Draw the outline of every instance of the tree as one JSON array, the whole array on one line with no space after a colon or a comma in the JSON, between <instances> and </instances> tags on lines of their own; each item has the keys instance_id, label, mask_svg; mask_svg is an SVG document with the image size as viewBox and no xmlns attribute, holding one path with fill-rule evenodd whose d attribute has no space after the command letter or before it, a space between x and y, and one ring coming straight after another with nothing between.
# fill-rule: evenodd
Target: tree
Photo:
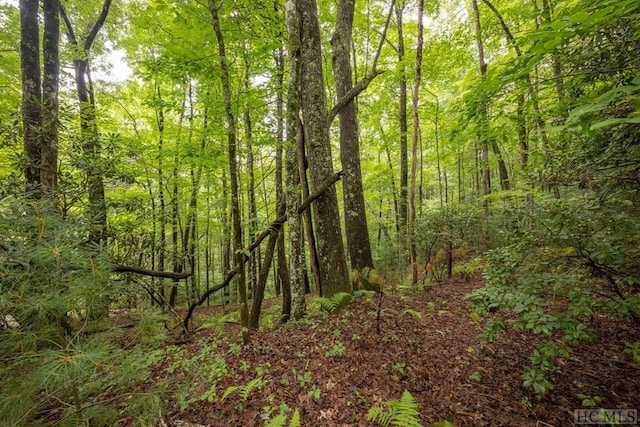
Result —
<instances>
[{"instance_id":1,"label":"tree","mask_svg":"<svg viewBox=\"0 0 640 427\"><path fill-rule=\"evenodd\" d=\"M301 64L300 14L295 0L288 0L285 5L286 21L288 33L289 79L287 94L286 121L287 136L285 153L286 185L286 209L288 225L289 257L289 289L283 289L283 302L282 319L286 320L293 314L294 319L300 319L306 312L304 276L302 222L299 217L297 211L301 198L301 175L306 172L299 165L298 159L299 155L298 150L302 145L297 141L303 138L302 127L299 114L300 107L299 100Z\"/></svg>"},{"instance_id":2,"label":"tree","mask_svg":"<svg viewBox=\"0 0 640 427\"><path fill-rule=\"evenodd\" d=\"M418 161L418 148L420 137L420 126L419 111L420 85L422 76L423 40L423 31L424 25L423 20L424 0L418 0L418 34L414 81L412 101L412 120L413 124L412 145L411 182L409 190L409 206L408 229L410 253L412 284L417 284L418 280L417 251L414 239L414 235L416 215L416 176Z\"/></svg>"},{"instance_id":3,"label":"tree","mask_svg":"<svg viewBox=\"0 0 640 427\"><path fill-rule=\"evenodd\" d=\"M310 175L313 189L317 189L321 183L333 175L333 163L327 123L326 101L323 82L322 53L320 31L316 0L296 0L301 20L300 32L301 46L300 60L301 64L301 104ZM340 219L335 188L331 187L314 204L320 277L324 295L329 297L339 292L351 292L342 238L342 232L339 226Z\"/></svg>"},{"instance_id":4,"label":"tree","mask_svg":"<svg viewBox=\"0 0 640 427\"><path fill-rule=\"evenodd\" d=\"M369 236L362 183L362 176L360 162L360 151L357 112L355 100L351 100L338 112L340 127L340 149L342 168L345 175L343 182L343 190L345 230L350 261L352 269L361 271L374 268ZM338 10L335 30L331 43L333 50L333 69L337 98L342 98L352 89L351 48L355 0L341 0L338 5Z\"/></svg>"},{"instance_id":5,"label":"tree","mask_svg":"<svg viewBox=\"0 0 640 427\"><path fill-rule=\"evenodd\" d=\"M77 96L80 108L80 125L86 177L87 177L88 213L93 225L89 238L90 241L97 244L106 238L107 215L101 156L101 147L96 118L96 104L89 59L92 46L98 33L105 23L108 15L112 0L105 0L102 6L100 14L83 38L84 42L80 44L64 6L59 8L67 29L67 37L69 41L75 48L75 55L73 61Z\"/></svg>"},{"instance_id":6,"label":"tree","mask_svg":"<svg viewBox=\"0 0 640 427\"><path fill-rule=\"evenodd\" d=\"M58 144L58 123L59 47L59 0L43 0L44 20L43 47L43 67L41 79L40 56L40 35L38 19L38 0L20 0L20 10L21 34L20 49L22 80L22 108L23 122L24 172L26 183L26 191L38 197L42 195L53 196L57 178Z\"/></svg>"},{"instance_id":7,"label":"tree","mask_svg":"<svg viewBox=\"0 0 640 427\"><path fill-rule=\"evenodd\" d=\"M231 208L234 258L234 266L237 273L237 284L240 301L240 312L243 343L248 343L250 339L249 332L249 318L245 271L244 265L245 261L245 256L243 249L242 229L241 225L237 159L236 154L237 147L236 124L232 104L231 84L229 75L225 43L220 25L219 12L219 3L215 0L210 0L210 8L213 27L217 41L225 111L225 118L227 129L229 170L231 187Z\"/></svg>"},{"instance_id":8,"label":"tree","mask_svg":"<svg viewBox=\"0 0 640 427\"><path fill-rule=\"evenodd\" d=\"M20 7L21 33L20 49L22 80L22 107L24 158L24 170L27 192L39 194L40 189L41 165L40 129L42 128L42 118L40 112L41 98L40 58L39 39L38 8L39 0L20 0Z\"/></svg>"}]
</instances>

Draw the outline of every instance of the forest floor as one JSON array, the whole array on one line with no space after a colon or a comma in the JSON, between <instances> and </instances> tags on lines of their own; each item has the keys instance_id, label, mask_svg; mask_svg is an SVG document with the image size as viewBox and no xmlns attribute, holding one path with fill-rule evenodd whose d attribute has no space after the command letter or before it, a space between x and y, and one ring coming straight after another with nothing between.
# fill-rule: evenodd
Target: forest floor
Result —
<instances>
[{"instance_id":1,"label":"forest floor","mask_svg":"<svg viewBox=\"0 0 640 427\"><path fill-rule=\"evenodd\" d=\"M535 398L531 389L523 388L521 375L537 342L536 338L519 331L508 331L492 344L482 348L478 336L485 320L472 313L464 296L484 284L482 276L476 275L467 280L457 277L423 291L401 291L386 293L382 299L379 335L376 331L378 298L362 298L330 316L316 316L254 333L250 344L242 347L238 324L228 323L215 334L206 327L194 333L188 342L181 343L174 357L166 357L154 366L149 382L166 384L167 395L175 399L168 403L167 425L176 426L260 426L287 407L290 419L294 409L298 409L303 426L377 425L367 421L367 412L372 406L400 398L404 390L408 390L420 405L420 421L424 425L447 419L459 426L573 426L574 410L583 408L579 394L600 397L598 408L640 409L640 368L623 351L625 341L640 341L640 329L630 323L595 315L591 325L599 340L576 348L570 360L558 361L561 371L553 374L551 380L554 387L540 401ZM196 317L196 325L208 319L213 309L203 309ZM250 387L234 392L230 387L244 386L257 378ZM184 361L190 357L199 362L191 365ZM273 300L273 312L276 319L277 302ZM225 391L231 394L223 399Z\"/></svg>"}]
</instances>

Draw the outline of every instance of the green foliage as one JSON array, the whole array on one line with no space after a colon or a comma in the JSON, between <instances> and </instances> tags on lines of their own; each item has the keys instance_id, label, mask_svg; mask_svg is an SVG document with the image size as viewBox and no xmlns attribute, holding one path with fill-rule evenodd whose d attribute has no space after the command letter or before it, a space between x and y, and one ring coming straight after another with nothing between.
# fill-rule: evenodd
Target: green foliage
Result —
<instances>
[{"instance_id":1,"label":"green foliage","mask_svg":"<svg viewBox=\"0 0 640 427\"><path fill-rule=\"evenodd\" d=\"M333 313L346 306L353 302L353 297L350 293L344 292L340 292L335 294L331 297L317 297L316 300L319 304L321 309L322 310L328 313Z\"/></svg>"},{"instance_id":2,"label":"green foliage","mask_svg":"<svg viewBox=\"0 0 640 427\"><path fill-rule=\"evenodd\" d=\"M624 351L625 354L629 354L632 356L634 363L640 364L640 342L627 342L625 344L627 348Z\"/></svg>"},{"instance_id":3,"label":"green foliage","mask_svg":"<svg viewBox=\"0 0 640 427\"><path fill-rule=\"evenodd\" d=\"M336 339L337 340L333 340L332 344L328 347L325 348L325 357L329 358L334 357L341 357L345 355L346 351L346 349L344 345L341 341Z\"/></svg>"},{"instance_id":4,"label":"green foliage","mask_svg":"<svg viewBox=\"0 0 640 427\"><path fill-rule=\"evenodd\" d=\"M255 378L245 385L235 386L231 386L226 389L222 396L222 400L226 399L226 398L232 394L237 393L241 400L241 402L246 402L250 393L254 390L262 388L267 382L261 377Z\"/></svg>"},{"instance_id":5,"label":"green foliage","mask_svg":"<svg viewBox=\"0 0 640 427\"><path fill-rule=\"evenodd\" d=\"M485 274L488 285L469 294L471 306L480 313L495 312L499 314L486 323L483 337L489 341L495 339L498 333L509 326L545 337L531 354L530 365L523 374L524 386L531 387L539 398L552 387L547 375L558 369L555 359L569 357L573 347L584 341L593 339L589 327L590 320L596 311L602 311L618 317L638 318L640 312L635 302L638 297L638 279L636 266L640 258L640 251L634 242L638 236L634 231L635 216L620 209L620 202L614 203L586 197L569 199L548 201L540 199L534 215L525 206L517 218L519 229L512 235L513 243L488 253ZM594 297L595 293L609 297L607 302ZM501 313L511 313L510 319L503 318Z\"/></svg>"},{"instance_id":6,"label":"green foliage","mask_svg":"<svg viewBox=\"0 0 640 427\"><path fill-rule=\"evenodd\" d=\"M602 398L599 396L592 396L586 395L582 393L578 393L576 396L582 400L582 406L588 408L593 408L595 407L602 402Z\"/></svg>"},{"instance_id":7,"label":"green foliage","mask_svg":"<svg viewBox=\"0 0 640 427\"><path fill-rule=\"evenodd\" d=\"M415 318L421 320L422 318L422 313L419 311L411 309L406 309L402 311L402 314L407 314L414 317Z\"/></svg>"},{"instance_id":8,"label":"green foliage","mask_svg":"<svg viewBox=\"0 0 640 427\"><path fill-rule=\"evenodd\" d=\"M387 426L391 425L399 427L418 427L422 426L419 420L419 405L414 399L410 392L405 390L399 400L393 400L385 403L381 406L375 406L369 409L367 419L383 426Z\"/></svg>"},{"instance_id":9,"label":"green foliage","mask_svg":"<svg viewBox=\"0 0 640 427\"><path fill-rule=\"evenodd\" d=\"M287 426L287 416L282 412L278 415L265 423L265 427L300 427L301 423L299 411L298 409L295 409L290 421Z\"/></svg>"}]
</instances>

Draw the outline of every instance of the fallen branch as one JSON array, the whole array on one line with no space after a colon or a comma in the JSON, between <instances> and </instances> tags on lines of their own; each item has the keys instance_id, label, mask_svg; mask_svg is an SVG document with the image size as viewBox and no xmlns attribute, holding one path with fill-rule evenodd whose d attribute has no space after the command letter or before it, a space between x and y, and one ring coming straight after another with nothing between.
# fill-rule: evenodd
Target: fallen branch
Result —
<instances>
[{"instance_id":1,"label":"fallen branch","mask_svg":"<svg viewBox=\"0 0 640 427\"><path fill-rule=\"evenodd\" d=\"M185 279L191 276L191 273L168 272L166 271L149 270L144 268L132 266L127 266L117 265L112 268L112 272L125 273L134 273L148 276L175 279Z\"/></svg>"},{"instance_id":2,"label":"fallen branch","mask_svg":"<svg viewBox=\"0 0 640 427\"><path fill-rule=\"evenodd\" d=\"M190 320L193 315L195 308L206 302L209 296L228 285L238 272L235 269L228 272L223 282L208 289L202 294L199 300L191 304L183 322L184 333L187 334ZM287 215L282 215L276 219L246 248L244 256L244 263L249 262L249 257L246 252L252 253L262 242L263 240L273 232L279 232L281 227L287 220ZM312 195L306 198L297 210L298 215L302 214L311 204L314 201L324 194L325 191L329 188L343 176L344 172L340 171L323 182Z\"/></svg>"}]
</instances>

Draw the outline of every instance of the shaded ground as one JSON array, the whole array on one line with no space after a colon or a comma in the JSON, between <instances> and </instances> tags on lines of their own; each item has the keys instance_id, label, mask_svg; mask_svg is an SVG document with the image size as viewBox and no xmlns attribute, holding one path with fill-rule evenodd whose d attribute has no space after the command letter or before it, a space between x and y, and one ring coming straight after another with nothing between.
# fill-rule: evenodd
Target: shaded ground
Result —
<instances>
[{"instance_id":1,"label":"shaded ground","mask_svg":"<svg viewBox=\"0 0 640 427\"><path fill-rule=\"evenodd\" d=\"M561 362L563 370L551 379L555 388L537 402L530 390L522 387L521 373L537 340L512 330L482 350L477 336L482 327L478 317L472 316L463 295L482 285L482 278L477 276L466 282L459 278L422 292L385 295L382 301L380 336L376 332L376 313L378 298L362 299L327 318L317 317L254 334L250 346L240 347L238 325L224 325L225 339L216 338L211 329L199 330L188 343L180 345L173 358L167 357L154 368L150 381L167 384L167 394L175 398L169 404L168 425L184 426L192 423L211 426L262 426L268 417L277 415L282 405L299 410L303 426L375 425L366 420L368 408L399 397L406 388L420 404L422 424L426 425L441 420L449 420L460 426L564 426L573 424L573 410L583 408L578 393L601 398L600 408L640 408L640 367L622 352L626 341L640 341L640 332L634 324L596 317L592 325L599 339L596 343L582 345L569 361ZM244 400L240 389L222 399L229 387L245 385L257 378L261 380L248 393ZM195 354L196 363L180 362ZM200 313L195 323L207 320Z\"/></svg>"}]
</instances>

